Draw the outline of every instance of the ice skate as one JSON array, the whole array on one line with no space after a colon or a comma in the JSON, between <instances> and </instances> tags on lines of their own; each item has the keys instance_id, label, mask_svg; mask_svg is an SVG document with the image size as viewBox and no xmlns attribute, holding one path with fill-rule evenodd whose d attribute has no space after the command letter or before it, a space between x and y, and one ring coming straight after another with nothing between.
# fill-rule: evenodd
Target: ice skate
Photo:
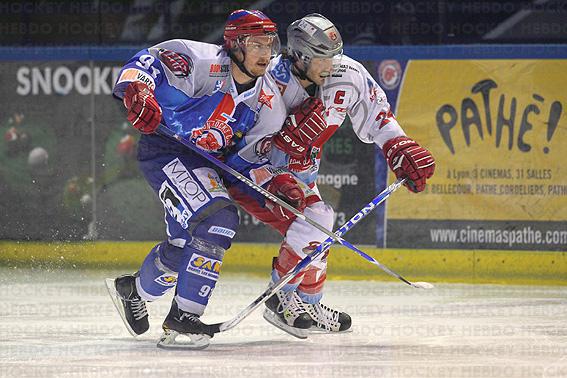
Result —
<instances>
[{"instance_id":1,"label":"ice skate","mask_svg":"<svg viewBox=\"0 0 567 378\"><path fill-rule=\"evenodd\" d=\"M304 308L313 320L313 324L309 331L314 332L334 333L345 332L349 330L351 326L351 318L347 313L338 311L331 308L320 303L312 304L303 303Z\"/></svg>"},{"instance_id":2,"label":"ice skate","mask_svg":"<svg viewBox=\"0 0 567 378\"><path fill-rule=\"evenodd\" d=\"M163 332L157 344L158 348L171 349L203 349L209 346L210 340L214 334L207 325L201 322L198 315L184 311L178 308L177 303L174 298L170 311L163 324Z\"/></svg>"},{"instance_id":3,"label":"ice skate","mask_svg":"<svg viewBox=\"0 0 567 378\"><path fill-rule=\"evenodd\" d=\"M139 296L136 287L135 281L137 274L132 275L124 275L114 279L109 278L105 280L108 291L117 310L131 335L135 337L144 333L149 329L149 325L148 314L145 301Z\"/></svg>"},{"instance_id":4,"label":"ice skate","mask_svg":"<svg viewBox=\"0 0 567 378\"><path fill-rule=\"evenodd\" d=\"M306 339L308 334L307 330L312 326L313 321L304 308L301 300L294 290L286 294L284 291L279 291L271 297L266 303L266 308L263 315L264 319L273 325L294 336L301 339Z\"/></svg>"}]
</instances>

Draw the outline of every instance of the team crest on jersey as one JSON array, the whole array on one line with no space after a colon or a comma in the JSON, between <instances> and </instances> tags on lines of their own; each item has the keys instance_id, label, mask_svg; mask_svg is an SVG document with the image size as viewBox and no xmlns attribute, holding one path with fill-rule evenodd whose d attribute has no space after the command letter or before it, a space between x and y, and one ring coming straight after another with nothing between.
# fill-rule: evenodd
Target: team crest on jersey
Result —
<instances>
[{"instance_id":1,"label":"team crest on jersey","mask_svg":"<svg viewBox=\"0 0 567 378\"><path fill-rule=\"evenodd\" d=\"M265 158L268 153L271 149L272 141L271 137L267 137L262 139L255 144L254 149L255 152L258 157Z\"/></svg>"},{"instance_id":2,"label":"team crest on jersey","mask_svg":"<svg viewBox=\"0 0 567 378\"><path fill-rule=\"evenodd\" d=\"M378 70L378 75L380 84L383 88L388 90L392 90L397 88L401 81L402 75L402 71L400 63L396 60L385 60L380 63Z\"/></svg>"},{"instance_id":3,"label":"team crest on jersey","mask_svg":"<svg viewBox=\"0 0 567 378\"><path fill-rule=\"evenodd\" d=\"M165 49L159 49L158 54L160 61L177 77L188 77L192 73L194 68L194 64L191 58L185 54L177 53L173 51Z\"/></svg>"},{"instance_id":4,"label":"team crest on jersey","mask_svg":"<svg viewBox=\"0 0 567 378\"><path fill-rule=\"evenodd\" d=\"M168 287L172 287L176 285L177 281L177 277L173 275L168 273L165 273L155 279L154 281L160 285L163 286Z\"/></svg>"}]
</instances>

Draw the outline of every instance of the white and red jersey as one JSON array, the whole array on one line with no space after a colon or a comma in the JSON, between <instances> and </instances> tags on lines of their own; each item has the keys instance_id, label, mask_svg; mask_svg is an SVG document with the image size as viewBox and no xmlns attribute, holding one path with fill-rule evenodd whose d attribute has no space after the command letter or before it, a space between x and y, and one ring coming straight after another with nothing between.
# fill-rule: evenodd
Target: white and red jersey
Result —
<instances>
[{"instance_id":1,"label":"white and red jersey","mask_svg":"<svg viewBox=\"0 0 567 378\"><path fill-rule=\"evenodd\" d=\"M335 57L334 66L338 68L317 89L316 96L322 99L326 109L325 116L329 128L325 135L324 142L342 125L348 115L352 124L353 129L359 139L365 143L373 143L381 148L385 142L395 137L406 136L392 112L384 92L362 64L347 56L343 55ZM272 60L268 71L275 81L282 95L288 113L303 102L309 96L298 79L292 72L292 62L281 55ZM306 172L301 172L296 175L307 183L314 182L317 172L316 168ZM283 165L282 155L275 150L271 158L273 165Z\"/></svg>"}]
</instances>

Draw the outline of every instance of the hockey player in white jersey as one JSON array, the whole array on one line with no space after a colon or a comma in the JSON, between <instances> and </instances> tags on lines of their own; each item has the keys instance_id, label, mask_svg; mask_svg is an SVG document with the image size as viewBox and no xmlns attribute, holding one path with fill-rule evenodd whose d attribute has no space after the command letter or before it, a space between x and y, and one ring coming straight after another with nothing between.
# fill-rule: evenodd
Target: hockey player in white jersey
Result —
<instances>
[{"instance_id":1,"label":"hockey player in white jersey","mask_svg":"<svg viewBox=\"0 0 567 378\"><path fill-rule=\"evenodd\" d=\"M164 333L158 345L166 347L176 343L175 338L180 334L188 335L192 341L186 345L193 348L207 347L212 331L200 320L218 279L225 251L229 248L238 226L238 214L220 177L223 173L214 165L178 142L155 133L160 123L193 142L200 148L220 158L233 148L245 154L248 149L255 147L256 135L272 134L280 129L286 116L286 110L276 85L270 76L264 75L271 59L280 48L276 25L260 11L237 10L229 16L224 33L225 45L221 46L186 40L167 41L139 52L124 66L114 87L114 95L124 102L130 123L142 133L138 149L138 158L142 172L164 206L167 238L152 249L136 273L106 281L116 306L130 332L136 336L148 331L149 326L146 302L157 300L175 286L175 295L170 311L163 324ZM240 164L249 164L238 154L230 162L238 170ZM257 125L262 131L253 130Z\"/></svg>"},{"instance_id":2,"label":"hockey player in white jersey","mask_svg":"<svg viewBox=\"0 0 567 378\"><path fill-rule=\"evenodd\" d=\"M333 224L333 210L321 200L316 184L316 178L323 145L343 123L348 114L354 131L362 142L375 144L382 149L389 166L396 176L408 178L406 185L411 192L421 192L436 168L432 154L406 135L392 113L385 94L362 64L342 54L343 43L339 31L330 21L320 14L310 14L292 23L287 30L287 53L273 59L268 72L276 81L288 111L296 113L272 139L271 165L278 167L287 167L300 181L281 174L273 177L269 189L300 209L304 209L304 213L330 229ZM348 329L351 324L350 315L321 304L323 286L326 278L327 259L323 258L313 264L268 301L264 317L275 325L298 337L305 337L307 328L336 332ZM275 205L237 187L229 189L231 196L248 212L280 232L285 238L281 245L278 257L274 259L272 278L275 282L297 264L315 245L327 237L305 222ZM294 110L310 96L320 99L324 105L323 120L314 129L312 121L306 123L301 113ZM251 177L268 180L266 172L274 170L265 167L252 170ZM309 188L300 184L302 180Z\"/></svg>"}]
</instances>

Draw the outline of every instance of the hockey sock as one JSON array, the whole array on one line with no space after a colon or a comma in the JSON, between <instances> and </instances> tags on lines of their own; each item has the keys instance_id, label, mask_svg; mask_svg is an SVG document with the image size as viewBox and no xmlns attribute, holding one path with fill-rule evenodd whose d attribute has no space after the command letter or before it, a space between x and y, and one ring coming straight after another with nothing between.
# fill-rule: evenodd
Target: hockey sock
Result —
<instances>
[{"instance_id":1,"label":"hockey sock","mask_svg":"<svg viewBox=\"0 0 567 378\"><path fill-rule=\"evenodd\" d=\"M136 278L136 288L141 298L147 301L152 301L157 299L163 295L169 290L175 286L177 281L177 269L182 257L183 250L171 245L166 241L155 246L146 257L139 271L139 277Z\"/></svg>"},{"instance_id":2,"label":"hockey sock","mask_svg":"<svg viewBox=\"0 0 567 378\"><path fill-rule=\"evenodd\" d=\"M290 270L294 268L306 255L302 253L298 254L284 241L281 245L278 257L274 258L273 262L272 279L273 282L277 282L284 275ZM282 289L283 291L287 292L295 290L303 278L304 273L302 272L286 284Z\"/></svg>"},{"instance_id":3,"label":"hockey sock","mask_svg":"<svg viewBox=\"0 0 567 378\"><path fill-rule=\"evenodd\" d=\"M315 263L320 266L311 266L305 273L304 278L298 288L297 292L302 301L311 304L316 304L322 300L324 283L326 279L326 257L324 257L325 262L319 261Z\"/></svg>"},{"instance_id":4,"label":"hockey sock","mask_svg":"<svg viewBox=\"0 0 567 378\"><path fill-rule=\"evenodd\" d=\"M199 315L203 314L218 279L225 251L229 248L239 221L237 210L234 206L228 206L216 212L204 220L193 230L191 241L185 246L178 278L176 301L179 308L184 311Z\"/></svg>"}]
</instances>

